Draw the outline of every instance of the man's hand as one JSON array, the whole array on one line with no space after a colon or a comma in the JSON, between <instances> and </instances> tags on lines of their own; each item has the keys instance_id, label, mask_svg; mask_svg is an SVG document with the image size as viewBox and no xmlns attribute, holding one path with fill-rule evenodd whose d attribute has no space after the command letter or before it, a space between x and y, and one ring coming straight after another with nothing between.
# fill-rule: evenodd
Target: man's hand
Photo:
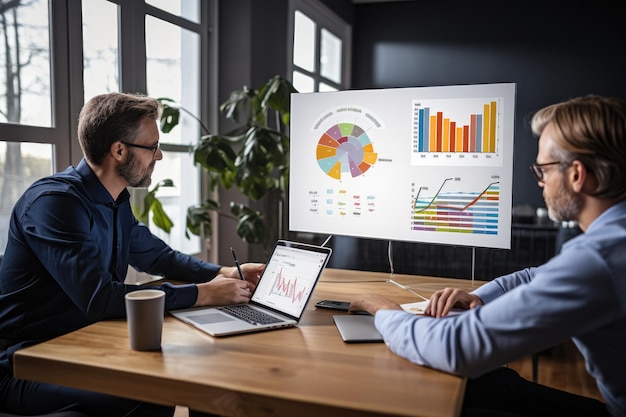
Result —
<instances>
[{"instance_id":1,"label":"man's hand","mask_svg":"<svg viewBox=\"0 0 626 417\"><path fill-rule=\"evenodd\" d=\"M476 295L454 288L445 288L434 293L431 297L424 311L425 315L436 317L446 317L452 308L471 309L484 304L482 300Z\"/></svg>"},{"instance_id":2,"label":"man's hand","mask_svg":"<svg viewBox=\"0 0 626 417\"><path fill-rule=\"evenodd\" d=\"M261 263L245 263L240 265L241 269L246 281L250 282L255 285L256 285L266 266L265 264ZM240 279L240 277L236 267L220 267L220 273L226 277L236 279Z\"/></svg>"},{"instance_id":3,"label":"man's hand","mask_svg":"<svg viewBox=\"0 0 626 417\"><path fill-rule=\"evenodd\" d=\"M356 297L351 301L349 308L349 312L365 311L373 315L379 310L400 310L402 309L400 305L377 294L364 294Z\"/></svg>"},{"instance_id":4,"label":"man's hand","mask_svg":"<svg viewBox=\"0 0 626 417\"><path fill-rule=\"evenodd\" d=\"M227 276L219 275L209 282L197 284L198 292L197 300L193 307L209 305L227 305L232 304L247 303L255 286L252 282L239 279L237 274L237 280Z\"/></svg>"}]
</instances>

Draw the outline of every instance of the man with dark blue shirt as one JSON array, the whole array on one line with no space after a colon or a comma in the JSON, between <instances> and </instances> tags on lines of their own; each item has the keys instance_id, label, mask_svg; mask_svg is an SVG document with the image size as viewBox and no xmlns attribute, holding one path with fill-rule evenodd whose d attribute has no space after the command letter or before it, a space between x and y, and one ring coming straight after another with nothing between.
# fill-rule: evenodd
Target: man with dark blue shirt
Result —
<instances>
[{"instance_id":1,"label":"man with dark blue shirt","mask_svg":"<svg viewBox=\"0 0 626 417\"><path fill-rule=\"evenodd\" d=\"M159 101L145 96L116 93L95 96L80 110L78 136L84 157L77 166L38 181L29 187L16 204L11 215L7 248L0 269L0 410L23 414L38 414L67 409L80 410L94 416L173 416L174 409L75 389L16 379L12 375L12 355L16 350L81 328L101 320L125 317L124 295L139 288L124 283L128 266L147 273L189 283L180 285L166 283L153 287L165 291L165 310L171 310L203 305L216 305L247 302L265 264L241 264L246 280L239 279L237 268L211 264L172 249L135 218L131 210L127 187L148 187L155 163L163 157L159 144L158 120L162 110Z\"/></svg>"}]
</instances>

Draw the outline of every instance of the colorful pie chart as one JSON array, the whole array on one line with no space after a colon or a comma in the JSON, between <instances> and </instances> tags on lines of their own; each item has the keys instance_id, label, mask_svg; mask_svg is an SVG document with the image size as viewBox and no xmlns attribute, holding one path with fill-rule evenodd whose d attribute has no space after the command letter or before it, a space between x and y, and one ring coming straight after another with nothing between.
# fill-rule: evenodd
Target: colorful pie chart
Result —
<instances>
[{"instance_id":1,"label":"colorful pie chart","mask_svg":"<svg viewBox=\"0 0 626 417\"><path fill-rule=\"evenodd\" d=\"M358 177L367 171L370 167L374 165L377 159L377 154L374 149L370 139L364 130L360 127L352 123L337 123L328 129L322 136L317 144L316 153L317 162L322 170L329 176L340 181L342 173L349 173L353 177Z\"/></svg>"}]
</instances>

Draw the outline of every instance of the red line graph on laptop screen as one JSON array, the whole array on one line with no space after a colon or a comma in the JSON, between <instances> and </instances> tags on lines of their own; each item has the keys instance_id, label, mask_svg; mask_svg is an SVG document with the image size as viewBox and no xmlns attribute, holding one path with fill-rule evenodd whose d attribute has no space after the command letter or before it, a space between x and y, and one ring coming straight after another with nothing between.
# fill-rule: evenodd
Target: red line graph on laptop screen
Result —
<instances>
[{"instance_id":1,"label":"red line graph on laptop screen","mask_svg":"<svg viewBox=\"0 0 626 417\"><path fill-rule=\"evenodd\" d=\"M263 304L271 306L293 316L299 316L309 299L320 270L324 264L325 255L321 253L308 252L297 249L290 249L278 248L268 263L252 299Z\"/></svg>"},{"instance_id":2,"label":"red line graph on laptop screen","mask_svg":"<svg viewBox=\"0 0 626 417\"><path fill-rule=\"evenodd\" d=\"M290 279L285 277L283 273L283 267L281 267L277 276L275 280L274 285L272 289L271 294L290 299L291 303L302 302L303 297L306 291L306 285L298 285L298 278L296 277Z\"/></svg>"}]
</instances>

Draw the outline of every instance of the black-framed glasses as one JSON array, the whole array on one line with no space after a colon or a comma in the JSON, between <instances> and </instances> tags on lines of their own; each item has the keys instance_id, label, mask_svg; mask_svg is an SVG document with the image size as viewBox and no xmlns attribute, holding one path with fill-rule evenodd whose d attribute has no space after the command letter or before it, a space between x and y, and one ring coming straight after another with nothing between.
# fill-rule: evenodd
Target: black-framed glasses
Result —
<instances>
[{"instance_id":1,"label":"black-framed glasses","mask_svg":"<svg viewBox=\"0 0 626 417\"><path fill-rule=\"evenodd\" d=\"M553 162L544 163L540 164L534 163L530 166L531 173L532 172L538 182L543 182L544 178L544 167L552 165L561 164L564 162L560 161L555 161Z\"/></svg>"},{"instance_id":2,"label":"black-framed glasses","mask_svg":"<svg viewBox=\"0 0 626 417\"><path fill-rule=\"evenodd\" d=\"M136 144L123 141L120 142L128 146L139 148L152 151L153 153L153 159L156 155L157 151L160 147L160 143L158 142L154 145L149 146L145 145Z\"/></svg>"}]
</instances>

